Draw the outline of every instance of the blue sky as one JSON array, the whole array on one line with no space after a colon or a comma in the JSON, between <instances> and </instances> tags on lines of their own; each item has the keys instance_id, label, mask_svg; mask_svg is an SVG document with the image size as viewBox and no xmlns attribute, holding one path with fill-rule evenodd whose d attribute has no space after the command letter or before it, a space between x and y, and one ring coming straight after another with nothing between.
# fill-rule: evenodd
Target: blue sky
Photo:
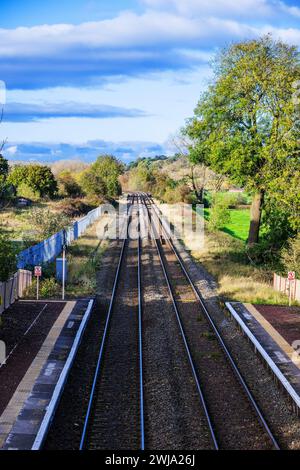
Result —
<instances>
[{"instance_id":1,"label":"blue sky","mask_svg":"<svg viewBox=\"0 0 300 470\"><path fill-rule=\"evenodd\" d=\"M209 63L216 50L232 42L260 36L269 32L291 44L300 45L300 4L299 0L173 0L53 0L46 2L31 0L1 0L0 37L0 80L4 81L7 89L3 123L0 127L0 138L7 138L6 153L9 159L51 161L58 159L77 157L90 161L103 151L112 152L125 161L140 156L172 152L172 137L191 115L201 92L208 84L211 74Z\"/></svg>"}]
</instances>

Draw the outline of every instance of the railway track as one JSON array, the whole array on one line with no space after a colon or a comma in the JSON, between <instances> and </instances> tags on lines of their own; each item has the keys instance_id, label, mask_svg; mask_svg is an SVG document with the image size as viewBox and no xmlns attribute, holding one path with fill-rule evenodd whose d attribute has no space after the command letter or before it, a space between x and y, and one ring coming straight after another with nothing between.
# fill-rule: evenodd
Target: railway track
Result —
<instances>
[{"instance_id":1,"label":"railway track","mask_svg":"<svg viewBox=\"0 0 300 470\"><path fill-rule=\"evenodd\" d=\"M205 394L210 404L208 411L217 442L219 442L221 448L230 448L238 437L243 449L243 439L239 431L244 427L240 421L248 418L246 439L244 444L252 440L252 449L256 446L264 448L271 448L279 450L279 445L267 423L260 408L242 375L233 357L225 344L219 331L198 289L192 280L178 252L161 219L161 215L152 198L144 194L144 199L151 224L155 227L157 249L160 253L161 262L169 286L170 294L175 305L176 314L179 318L180 326L189 339L187 341L196 356L200 343L206 349L216 354L215 347L211 348L211 343L216 340L233 374L231 374L224 361L213 361L222 363L217 366L215 364L215 374L211 373L209 366L205 374L204 367L207 357L201 358L194 363L195 373L207 380L209 388L204 386ZM195 324L190 317L197 312L197 306L206 321L205 325L198 328L198 332L195 331ZM242 390L249 403L237 396L233 401L233 407L228 401L226 404L226 387L229 396L233 387L235 392ZM190 309L185 301L186 295L189 299L189 289L193 294L197 304ZM245 413L245 405L250 405L256 420L251 422ZM218 392L224 401L221 407L210 405L217 402ZM215 378L218 369L220 369L220 384L216 383ZM229 431L223 422L226 418L230 421ZM230 414L220 412L226 409L231 409ZM230 376L230 387L228 387L227 375ZM163 233L164 245L161 241L160 233ZM242 405L240 409L235 406L238 402ZM241 413L242 420L238 420L238 413ZM219 414L219 418L215 418L213 414ZM201 335L202 341L199 342L199 332ZM153 209L151 217L149 206ZM260 434L256 423L260 425ZM155 215L156 223L152 222ZM210 392L216 390L216 394ZM255 437L259 435L259 441ZM232 381L233 375L236 380ZM184 277L186 282L182 283Z\"/></svg>"},{"instance_id":2,"label":"railway track","mask_svg":"<svg viewBox=\"0 0 300 470\"><path fill-rule=\"evenodd\" d=\"M127 236L130 223L134 218L138 228L138 236L136 240L124 239L122 245L92 387L79 449L102 449L187 448L230 448L279 449L279 446L210 315L200 294L189 275L172 240L168 239L160 214L152 199L141 193L129 197L128 210L130 215L126 227ZM157 300L148 301L147 282L154 282L152 277L156 277L157 287L153 289L162 292ZM141 239L140 227L146 216L149 221L151 240L146 241ZM159 238L159 231L164 232L166 243ZM160 383L156 383L153 374L160 377ZM157 309L157 305L164 305L163 311ZM161 341L156 341L155 336L161 336ZM163 435L163 439L157 438L159 432Z\"/></svg>"},{"instance_id":3,"label":"railway track","mask_svg":"<svg viewBox=\"0 0 300 470\"><path fill-rule=\"evenodd\" d=\"M139 282L139 268L136 264L137 243L128 239L128 229L132 216L131 212L134 201L134 197L128 204L127 210L128 216L126 223L126 236L123 240L113 286L111 298L108 310L93 382L79 449L132 449L143 448L143 431L142 386L142 376L138 377L139 364L141 360L136 347L136 338L142 336L138 332L140 324L138 317L141 312L138 300Z\"/></svg>"}]
</instances>

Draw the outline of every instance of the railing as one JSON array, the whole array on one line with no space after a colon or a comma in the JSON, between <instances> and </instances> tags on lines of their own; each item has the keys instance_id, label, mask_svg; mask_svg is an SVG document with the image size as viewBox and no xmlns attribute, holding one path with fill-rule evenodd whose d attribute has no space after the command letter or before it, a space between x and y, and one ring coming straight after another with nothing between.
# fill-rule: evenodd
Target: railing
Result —
<instances>
[{"instance_id":1,"label":"railing","mask_svg":"<svg viewBox=\"0 0 300 470\"><path fill-rule=\"evenodd\" d=\"M23 295L24 291L31 285L32 281L32 275L31 271L24 270L19 268L18 272L13 275L8 281L0 283L0 314L12 304L19 298Z\"/></svg>"},{"instance_id":2,"label":"railing","mask_svg":"<svg viewBox=\"0 0 300 470\"><path fill-rule=\"evenodd\" d=\"M273 278L273 286L276 291L282 292L286 294L287 295L289 295L289 289L291 289L291 299L300 301L300 280L296 280L289 282L288 279L278 275L278 274L274 273Z\"/></svg>"},{"instance_id":3,"label":"railing","mask_svg":"<svg viewBox=\"0 0 300 470\"><path fill-rule=\"evenodd\" d=\"M67 228L66 230L62 230L53 235L49 238L19 253L17 267L20 269L30 266L39 265L53 261L61 253L64 242L68 245L70 244L84 233L89 226L101 215L101 206L89 212L85 217L84 217L73 223L71 227Z\"/></svg>"}]
</instances>

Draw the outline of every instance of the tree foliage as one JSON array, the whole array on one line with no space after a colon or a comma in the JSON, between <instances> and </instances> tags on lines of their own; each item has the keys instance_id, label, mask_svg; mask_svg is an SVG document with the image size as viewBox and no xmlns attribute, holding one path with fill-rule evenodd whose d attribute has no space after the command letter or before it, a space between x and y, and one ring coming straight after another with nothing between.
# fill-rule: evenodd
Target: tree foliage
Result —
<instances>
[{"instance_id":1,"label":"tree foliage","mask_svg":"<svg viewBox=\"0 0 300 470\"><path fill-rule=\"evenodd\" d=\"M260 224L261 208L266 194L271 194L280 201L284 195L286 210L290 210L289 176L295 173L299 167L299 129L293 97L295 81L300 77L298 48L275 41L269 35L257 40L252 40L230 46L216 58L214 67L215 71L213 83L201 98L195 111L195 116L188 123L185 131L194 142L190 152L191 161L204 163L220 174L226 175L235 183L257 195L254 199L253 223L250 227L249 240L257 241ZM296 224L295 217L297 207L295 207L291 216L291 222Z\"/></svg>"},{"instance_id":2,"label":"tree foliage","mask_svg":"<svg viewBox=\"0 0 300 470\"><path fill-rule=\"evenodd\" d=\"M103 197L107 196L113 198L121 194L121 186L119 182L119 176L124 172L124 166L116 157L109 155L98 156L96 161L87 169L81 175L80 181L85 192L89 196Z\"/></svg>"},{"instance_id":3,"label":"tree foliage","mask_svg":"<svg viewBox=\"0 0 300 470\"><path fill-rule=\"evenodd\" d=\"M74 198L78 197L82 195L82 190L79 184L69 170L64 170L66 171L61 172L57 178L58 184L59 194L64 197L69 197Z\"/></svg>"},{"instance_id":4,"label":"tree foliage","mask_svg":"<svg viewBox=\"0 0 300 470\"><path fill-rule=\"evenodd\" d=\"M28 165L18 165L12 168L10 172L7 180L17 188L22 184L25 184L41 197L46 197L44 196L52 197L56 194L57 190L57 183L55 178L49 166L44 165L34 164Z\"/></svg>"}]
</instances>

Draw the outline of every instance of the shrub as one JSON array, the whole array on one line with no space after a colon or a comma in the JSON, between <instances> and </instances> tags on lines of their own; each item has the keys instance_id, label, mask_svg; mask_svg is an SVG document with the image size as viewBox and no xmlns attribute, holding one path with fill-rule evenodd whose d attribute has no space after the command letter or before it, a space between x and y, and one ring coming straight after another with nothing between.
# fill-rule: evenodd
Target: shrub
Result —
<instances>
[{"instance_id":1,"label":"shrub","mask_svg":"<svg viewBox=\"0 0 300 470\"><path fill-rule=\"evenodd\" d=\"M85 203L80 199L64 199L58 206L61 213L70 218L79 217L86 214L94 208L94 206Z\"/></svg>"},{"instance_id":2,"label":"shrub","mask_svg":"<svg viewBox=\"0 0 300 470\"><path fill-rule=\"evenodd\" d=\"M220 230L222 228L228 223L230 222L230 212L228 208L229 207L228 200L225 198L218 195L214 195L212 208L210 214L208 225L209 230L214 231Z\"/></svg>"},{"instance_id":3,"label":"shrub","mask_svg":"<svg viewBox=\"0 0 300 470\"><path fill-rule=\"evenodd\" d=\"M33 190L29 185L24 182L23 182L18 186L17 191L17 195L21 197L24 197L33 201L38 201L40 197L39 192Z\"/></svg>"},{"instance_id":4,"label":"shrub","mask_svg":"<svg viewBox=\"0 0 300 470\"><path fill-rule=\"evenodd\" d=\"M300 233L296 237L290 240L286 247L282 249L281 254L281 261L284 268L286 272L291 271L295 271L297 278L300 279Z\"/></svg>"},{"instance_id":5,"label":"shrub","mask_svg":"<svg viewBox=\"0 0 300 470\"><path fill-rule=\"evenodd\" d=\"M30 213L30 218L37 240L42 240L50 237L50 236L68 226L70 222L69 218L64 214L61 213L57 214L52 213L49 209L33 209Z\"/></svg>"},{"instance_id":6,"label":"shrub","mask_svg":"<svg viewBox=\"0 0 300 470\"><path fill-rule=\"evenodd\" d=\"M68 197L72 197L72 198L81 196L82 195L82 191L81 187L69 171L65 171L61 173L60 174L58 178L58 183L59 193L61 196Z\"/></svg>"},{"instance_id":7,"label":"shrub","mask_svg":"<svg viewBox=\"0 0 300 470\"><path fill-rule=\"evenodd\" d=\"M44 298L46 299L59 297L61 294L61 287L57 282L54 277L49 278L41 280L40 283L39 290L39 294L40 298ZM34 298L36 297L37 285L36 279L34 279L31 285L27 289L25 293L25 297Z\"/></svg>"},{"instance_id":8,"label":"shrub","mask_svg":"<svg viewBox=\"0 0 300 470\"><path fill-rule=\"evenodd\" d=\"M9 276L15 272L17 268L16 265L16 251L14 246L12 242L2 233L0 235L0 282L6 282Z\"/></svg>"}]
</instances>

